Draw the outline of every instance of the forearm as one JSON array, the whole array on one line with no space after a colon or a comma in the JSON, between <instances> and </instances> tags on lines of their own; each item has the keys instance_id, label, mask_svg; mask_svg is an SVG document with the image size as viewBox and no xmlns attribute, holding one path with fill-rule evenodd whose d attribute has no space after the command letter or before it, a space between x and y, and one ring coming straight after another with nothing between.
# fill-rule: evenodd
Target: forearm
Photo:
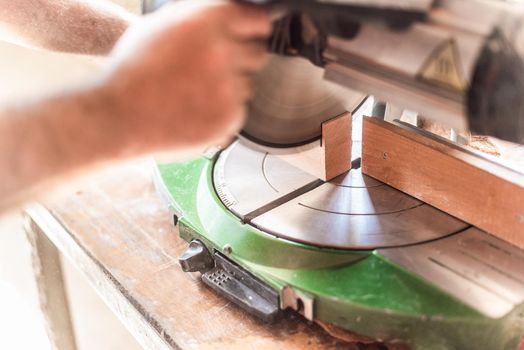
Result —
<instances>
[{"instance_id":1,"label":"forearm","mask_svg":"<svg viewBox=\"0 0 524 350\"><path fill-rule=\"evenodd\" d=\"M116 42L134 19L133 15L118 7L103 0L88 1L84 0L0 0L0 39L21 44L27 46L61 52L97 55L104 55L110 52Z\"/></svg>"},{"instance_id":2,"label":"forearm","mask_svg":"<svg viewBox=\"0 0 524 350\"><path fill-rule=\"evenodd\" d=\"M116 111L110 93L104 88L89 88L27 105L0 109L0 180L0 212L10 207L21 204L27 199L32 198L44 189L55 186L65 176L71 176L88 166L122 157L122 151L112 116Z\"/></svg>"},{"instance_id":3,"label":"forearm","mask_svg":"<svg viewBox=\"0 0 524 350\"><path fill-rule=\"evenodd\" d=\"M246 103L251 91L250 77L264 64L266 47L260 39L270 35L271 27L266 11L256 8L218 1L208 2L188 1L166 6L163 10L140 21L124 35L105 71L90 86L46 99L16 106L0 106L0 212L34 197L36 192L56 187L63 179L96 164L163 151L185 152L199 150L230 137L239 130L244 120ZM0 8L8 0L0 0Z\"/></svg>"}]
</instances>

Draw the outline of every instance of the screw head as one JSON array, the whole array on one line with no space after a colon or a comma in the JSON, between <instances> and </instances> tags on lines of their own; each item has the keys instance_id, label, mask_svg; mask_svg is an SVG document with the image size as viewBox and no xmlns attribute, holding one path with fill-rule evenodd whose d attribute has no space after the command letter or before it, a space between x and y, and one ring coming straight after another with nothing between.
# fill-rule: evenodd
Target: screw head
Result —
<instances>
[{"instance_id":1,"label":"screw head","mask_svg":"<svg viewBox=\"0 0 524 350\"><path fill-rule=\"evenodd\" d=\"M230 255L231 254L233 250L231 246L228 244L226 244L222 249L223 253L227 255Z\"/></svg>"},{"instance_id":2,"label":"screw head","mask_svg":"<svg viewBox=\"0 0 524 350\"><path fill-rule=\"evenodd\" d=\"M384 160L387 160L388 158L388 153L386 152L384 152L382 156Z\"/></svg>"}]
</instances>

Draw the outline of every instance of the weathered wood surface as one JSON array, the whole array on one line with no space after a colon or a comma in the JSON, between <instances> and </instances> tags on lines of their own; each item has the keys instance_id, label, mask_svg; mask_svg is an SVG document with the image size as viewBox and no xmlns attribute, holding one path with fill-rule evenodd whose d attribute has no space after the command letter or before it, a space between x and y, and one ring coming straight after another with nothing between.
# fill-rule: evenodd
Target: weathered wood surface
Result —
<instances>
[{"instance_id":1,"label":"weathered wood surface","mask_svg":"<svg viewBox=\"0 0 524 350\"><path fill-rule=\"evenodd\" d=\"M186 247L171 225L165 204L156 193L150 176L152 164L139 162L101 173L78 185L78 191L46 204L47 209L38 205L28 211L34 221L69 259L84 273L102 297L145 348L152 349L361 349L359 346L335 340L316 325L308 323L298 316L290 314L274 325L261 323L231 303L215 294L202 283L198 275L183 273L177 263L177 257Z\"/></svg>"},{"instance_id":2,"label":"weathered wood surface","mask_svg":"<svg viewBox=\"0 0 524 350\"><path fill-rule=\"evenodd\" d=\"M64 281L62 267L59 253L57 249L36 224L27 217L25 229L31 248L33 272L38 293L39 305L42 312L47 332L51 345L54 350L60 350L64 349L73 350L77 350L73 324L69 308L69 304Z\"/></svg>"},{"instance_id":3,"label":"weathered wood surface","mask_svg":"<svg viewBox=\"0 0 524 350\"><path fill-rule=\"evenodd\" d=\"M418 133L407 127L396 125L374 118L364 118L363 129L362 168L363 172L442 210L505 240L524 249L524 175L483 158L449 142Z\"/></svg>"}]
</instances>

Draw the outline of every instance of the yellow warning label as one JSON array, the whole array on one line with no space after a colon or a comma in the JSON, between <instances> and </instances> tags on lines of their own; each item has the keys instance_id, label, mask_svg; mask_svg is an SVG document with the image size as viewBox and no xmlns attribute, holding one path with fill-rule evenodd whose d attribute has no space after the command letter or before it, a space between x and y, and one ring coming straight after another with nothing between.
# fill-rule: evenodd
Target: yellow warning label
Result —
<instances>
[{"instance_id":1,"label":"yellow warning label","mask_svg":"<svg viewBox=\"0 0 524 350\"><path fill-rule=\"evenodd\" d=\"M460 67L460 63L458 57L458 53L454 40L449 40L435 49L421 71L420 75L422 79L432 82L446 85L452 88L463 92L466 88Z\"/></svg>"}]
</instances>

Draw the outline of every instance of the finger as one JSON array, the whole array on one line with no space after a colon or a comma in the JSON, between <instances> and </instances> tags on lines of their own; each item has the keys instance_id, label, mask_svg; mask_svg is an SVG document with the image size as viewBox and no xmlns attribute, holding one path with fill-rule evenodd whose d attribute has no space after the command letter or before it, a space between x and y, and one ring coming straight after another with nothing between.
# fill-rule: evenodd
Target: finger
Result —
<instances>
[{"instance_id":1,"label":"finger","mask_svg":"<svg viewBox=\"0 0 524 350\"><path fill-rule=\"evenodd\" d=\"M268 59L267 47L266 44L259 41L251 41L247 42L239 42L233 43L231 60L233 60L234 70L241 71L248 73L252 73L256 72L265 65Z\"/></svg>"},{"instance_id":2,"label":"finger","mask_svg":"<svg viewBox=\"0 0 524 350\"><path fill-rule=\"evenodd\" d=\"M231 145L236 139L236 136L227 136L223 138L222 138L217 142L216 146L220 148L221 149L225 149Z\"/></svg>"},{"instance_id":3,"label":"finger","mask_svg":"<svg viewBox=\"0 0 524 350\"><path fill-rule=\"evenodd\" d=\"M235 73L234 79L232 81L232 88L234 91L234 99L239 106L245 105L253 96L253 73L239 72Z\"/></svg>"},{"instance_id":4,"label":"finger","mask_svg":"<svg viewBox=\"0 0 524 350\"><path fill-rule=\"evenodd\" d=\"M223 12L225 23L227 23L226 27L227 33L234 37L240 39L267 38L271 34L272 28L268 10L258 6L240 5L228 3L227 5L227 10Z\"/></svg>"},{"instance_id":5,"label":"finger","mask_svg":"<svg viewBox=\"0 0 524 350\"><path fill-rule=\"evenodd\" d=\"M231 137L237 134L241 130L245 123L247 110L246 103L236 103L233 107L228 114L227 118L227 122L223 124L218 133L216 139L222 140L226 138Z\"/></svg>"}]
</instances>

